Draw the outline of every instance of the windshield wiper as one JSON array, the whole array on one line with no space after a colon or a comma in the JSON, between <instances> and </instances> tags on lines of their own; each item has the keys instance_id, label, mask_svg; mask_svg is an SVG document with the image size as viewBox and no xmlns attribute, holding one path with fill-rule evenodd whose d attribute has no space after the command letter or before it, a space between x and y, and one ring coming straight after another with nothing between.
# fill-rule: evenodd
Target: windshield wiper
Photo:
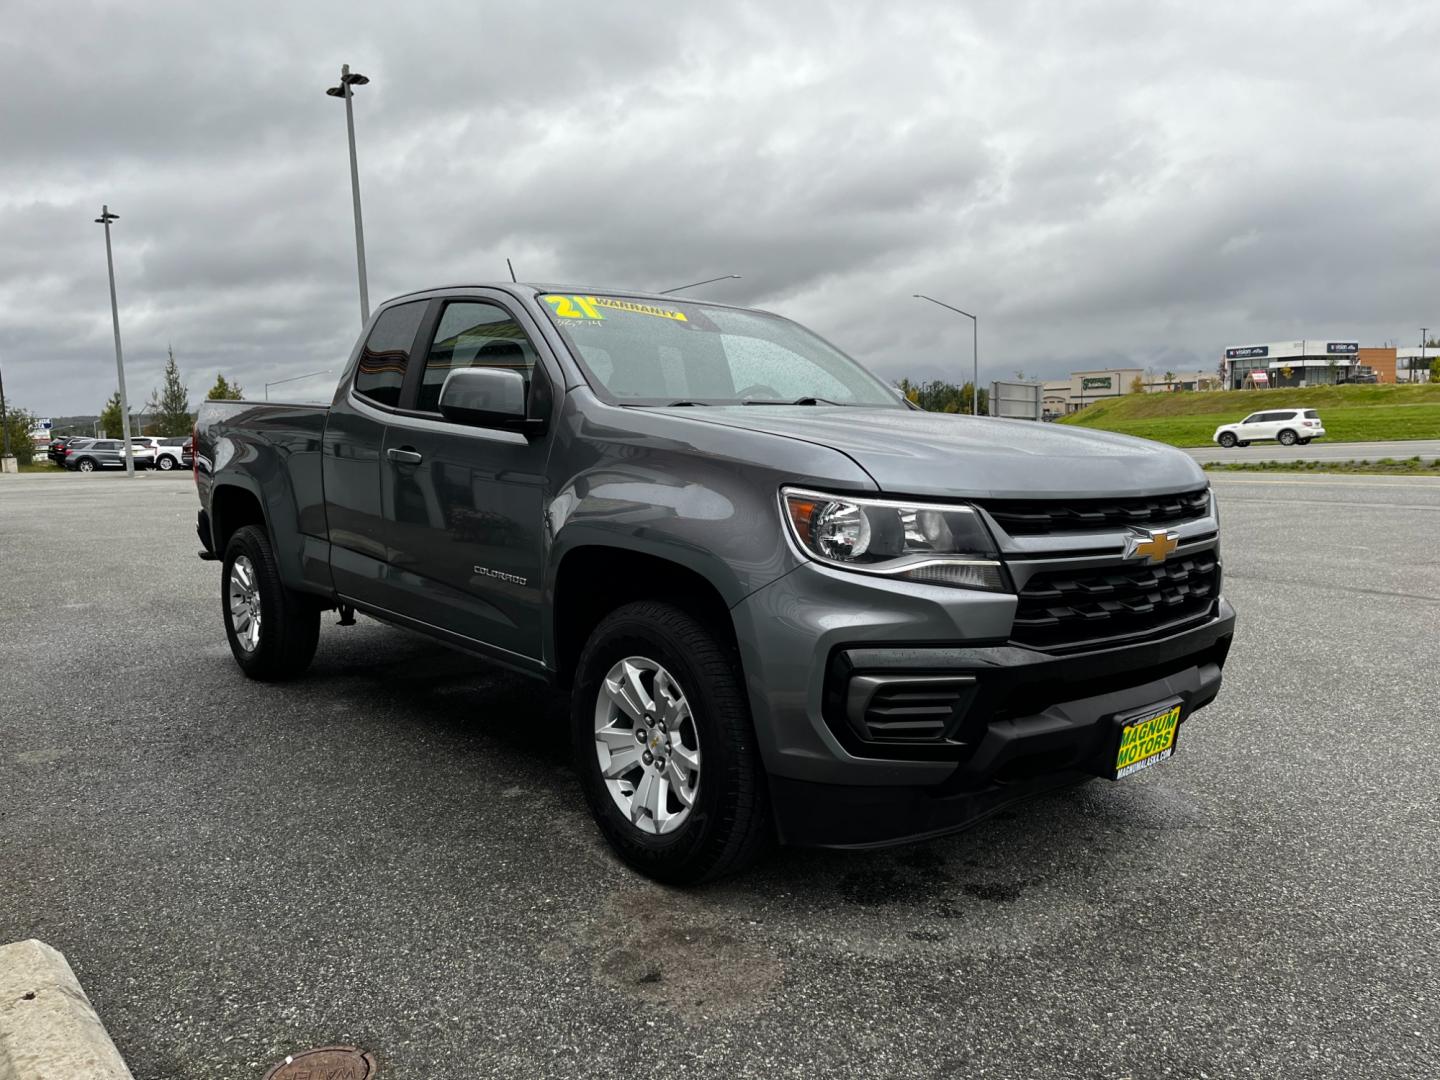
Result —
<instances>
[{"instance_id":1,"label":"windshield wiper","mask_svg":"<svg viewBox=\"0 0 1440 1080\"><path fill-rule=\"evenodd\" d=\"M789 401L762 399L746 399L741 403L746 406L757 405L780 406L789 405L812 406L822 404L840 406L844 407L845 403L838 402L818 396L808 395Z\"/></svg>"}]
</instances>

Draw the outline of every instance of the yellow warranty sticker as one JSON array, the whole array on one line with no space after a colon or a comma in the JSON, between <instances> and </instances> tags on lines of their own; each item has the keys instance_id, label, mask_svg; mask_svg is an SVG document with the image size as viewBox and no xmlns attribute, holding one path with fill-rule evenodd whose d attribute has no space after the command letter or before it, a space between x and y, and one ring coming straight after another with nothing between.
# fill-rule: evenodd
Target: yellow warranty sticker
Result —
<instances>
[{"instance_id":1,"label":"yellow warranty sticker","mask_svg":"<svg viewBox=\"0 0 1440 1080\"><path fill-rule=\"evenodd\" d=\"M601 307L630 312L679 321L687 321L686 317L683 312L671 310L637 302L606 297L589 297L592 303Z\"/></svg>"},{"instance_id":2,"label":"yellow warranty sticker","mask_svg":"<svg viewBox=\"0 0 1440 1080\"><path fill-rule=\"evenodd\" d=\"M585 318L594 319L603 319L603 315L597 310L597 298L574 295L550 295L544 297L545 302L551 305L557 317L575 319Z\"/></svg>"}]
</instances>

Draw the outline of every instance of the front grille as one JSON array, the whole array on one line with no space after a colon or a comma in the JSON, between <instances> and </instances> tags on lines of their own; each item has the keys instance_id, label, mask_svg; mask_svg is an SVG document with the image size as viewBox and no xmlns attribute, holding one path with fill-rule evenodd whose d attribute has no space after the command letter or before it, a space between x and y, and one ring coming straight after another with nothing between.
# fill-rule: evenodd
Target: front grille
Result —
<instances>
[{"instance_id":1,"label":"front grille","mask_svg":"<svg viewBox=\"0 0 1440 1080\"><path fill-rule=\"evenodd\" d=\"M1105 567L1096 569L1044 571L1033 576L1021 591L1011 637L1016 644L1043 649L1070 648L1154 636L1177 630L1209 615L1219 594L1220 568L1214 550L1177 558L1158 566Z\"/></svg>"},{"instance_id":2,"label":"front grille","mask_svg":"<svg viewBox=\"0 0 1440 1080\"><path fill-rule=\"evenodd\" d=\"M986 501L981 504L1001 527L1012 536L1038 535L1056 532L1093 530L1116 526L1142 525L1149 526L1167 525L1203 517L1209 512L1209 490L1201 490L1157 496L1085 500L1006 500Z\"/></svg>"}]
</instances>

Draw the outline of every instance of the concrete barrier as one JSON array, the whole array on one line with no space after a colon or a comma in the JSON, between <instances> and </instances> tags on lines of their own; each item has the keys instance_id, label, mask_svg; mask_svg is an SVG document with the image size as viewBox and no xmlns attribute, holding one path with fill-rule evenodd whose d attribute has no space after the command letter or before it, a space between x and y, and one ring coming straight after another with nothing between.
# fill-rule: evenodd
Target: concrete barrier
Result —
<instances>
[{"instance_id":1,"label":"concrete barrier","mask_svg":"<svg viewBox=\"0 0 1440 1080\"><path fill-rule=\"evenodd\" d=\"M134 1080L63 955L41 941L31 940L0 947L0 1080L56 1080L83 1077L87 1080Z\"/></svg>"}]
</instances>

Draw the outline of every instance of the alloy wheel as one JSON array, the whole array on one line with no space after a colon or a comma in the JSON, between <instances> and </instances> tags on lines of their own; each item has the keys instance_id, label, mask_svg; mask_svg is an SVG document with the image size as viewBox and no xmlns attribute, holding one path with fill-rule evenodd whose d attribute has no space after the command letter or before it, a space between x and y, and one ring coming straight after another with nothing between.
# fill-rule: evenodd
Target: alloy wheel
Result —
<instances>
[{"instance_id":1,"label":"alloy wheel","mask_svg":"<svg viewBox=\"0 0 1440 1080\"><path fill-rule=\"evenodd\" d=\"M231 566L228 585L228 599L233 629L237 641L245 652L252 652L258 647L261 629L261 602L254 567L247 555L238 555Z\"/></svg>"},{"instance_id":2,"label":"alloy wheel","mask_svg":"<svg viewBox=\"0 0 1440 1080\"><path fill-rule=\"evenodd\" d=\"M682 826L690 815L699 788L701 759L698 732L686 696L676 680L663 666L646 657L630 656L613 665L598 691L594 715L595 749L602 778L616 806L640 832L661 836Z\"/></svg>"}]
</instances>

